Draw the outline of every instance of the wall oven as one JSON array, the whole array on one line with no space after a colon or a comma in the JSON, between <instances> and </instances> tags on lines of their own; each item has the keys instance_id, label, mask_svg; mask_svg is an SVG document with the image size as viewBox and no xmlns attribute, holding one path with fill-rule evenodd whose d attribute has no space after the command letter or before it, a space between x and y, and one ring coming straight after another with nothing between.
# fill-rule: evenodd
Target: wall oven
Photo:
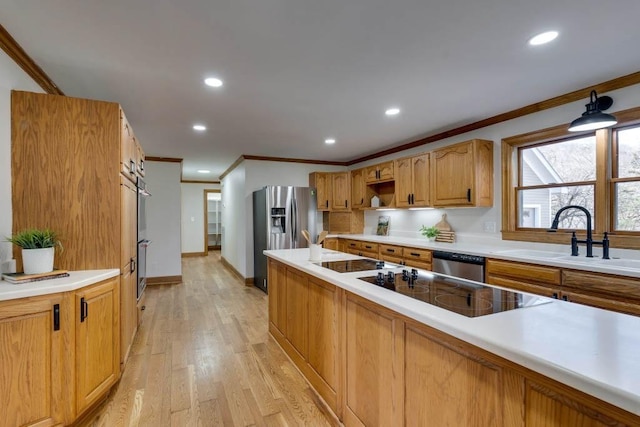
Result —
<instances>
[{"instance_id":1,"label":"wall oven","mask_svg":"<svg viewBox=\"0 0 640 427\"><path fill-rule=\"evenodd\" d=\"M147 239L146 199L151 196L142 178L138 177L137 180L137 189L138 193L137 200L137 258L138 262L137 275L137 299L140 299L146 286L146 268L147 250L151 241Z\"/></svg>"}]
</instances>

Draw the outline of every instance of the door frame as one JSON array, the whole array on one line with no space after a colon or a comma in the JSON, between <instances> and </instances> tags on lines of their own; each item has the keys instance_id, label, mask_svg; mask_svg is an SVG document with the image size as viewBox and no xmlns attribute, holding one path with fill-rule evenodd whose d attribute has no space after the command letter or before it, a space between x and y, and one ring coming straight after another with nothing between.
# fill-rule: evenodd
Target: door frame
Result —
<instances>
[{"instance_id":1,"label":"door frame","mask_svg":"<svg viewBox=\"0 0 640 427\"><path fill-rule=\"evenodd\" d=\"M204 195L204 253L207 256L209 251L208 238L208 194L213 193L221 193L221 189L203 189Z\"/></svg>"}]
</instances>

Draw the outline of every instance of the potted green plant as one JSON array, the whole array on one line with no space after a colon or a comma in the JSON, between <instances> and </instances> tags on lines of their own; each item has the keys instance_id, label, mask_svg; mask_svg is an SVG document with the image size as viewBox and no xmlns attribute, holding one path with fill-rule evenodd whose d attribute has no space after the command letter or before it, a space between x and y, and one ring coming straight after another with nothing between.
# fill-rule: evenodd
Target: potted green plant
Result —
<instances>
[{"instance_id":1,"label":"potted green plant","mask_svg":"<svg viewBox=\"0 0 640 427\"><path fill-rule=\"evenodd\" d=\"M429 241L434 241L437 236L439 233L439 229L434 226L426 227L423 224L420 230L420 231L423 236L427 237Z\"/></svg>"},{"instance_id":2,"label":"potted green plant","mask_svg":"<svg viewBox=\"0 0 640 427\"><path fill-rule=\"evenodd\" d=\"M28 229L6 238L8 242L22 248L23 269L25 274L31 274L44 273L53 271L54 256L56 247L62 249L62 245L55 232L49 229Z\"/></svg>"}]
</instances>

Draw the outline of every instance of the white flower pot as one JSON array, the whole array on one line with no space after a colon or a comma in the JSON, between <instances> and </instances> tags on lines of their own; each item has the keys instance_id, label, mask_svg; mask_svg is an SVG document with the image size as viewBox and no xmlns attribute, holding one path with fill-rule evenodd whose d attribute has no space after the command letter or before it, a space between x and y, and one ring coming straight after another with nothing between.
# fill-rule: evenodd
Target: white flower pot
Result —
<instances>
[{"instance_id":1,"label":"white flower pot","mask_svg":"<svg viewBox=\"0 0 640 427\"><path fill-rule=\"evenodd\" d=\"M54 256L55 248L51 247L50 248L30 249L22 249L23 270L25 274L33 274L44 273L53 271Z\"/></svg>"}]
</instances>

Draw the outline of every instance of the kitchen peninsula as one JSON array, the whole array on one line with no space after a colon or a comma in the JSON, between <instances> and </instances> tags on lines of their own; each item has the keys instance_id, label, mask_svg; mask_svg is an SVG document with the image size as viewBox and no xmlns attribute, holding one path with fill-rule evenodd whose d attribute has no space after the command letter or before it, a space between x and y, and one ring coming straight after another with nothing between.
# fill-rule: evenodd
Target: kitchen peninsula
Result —
<instances>
[{"instance_id":1,"label":"kitchen peninsula","mask_svg":"<svg viewBox=\"0 0 640 427\"><path fill-rule=\"evenodd\" d=\"M376 270L340 273L310 262L308 249L265 251L269 259L269 328L272 335L344 425L497 425L501 426L640 425L640 366L637 362L640 351L640 317L549 299L539 305L476 317L466 317L363 281L359 277L376 275ZM362 257L324 250L323 261L357 259Z\"/></svg>"}]
</instances>

